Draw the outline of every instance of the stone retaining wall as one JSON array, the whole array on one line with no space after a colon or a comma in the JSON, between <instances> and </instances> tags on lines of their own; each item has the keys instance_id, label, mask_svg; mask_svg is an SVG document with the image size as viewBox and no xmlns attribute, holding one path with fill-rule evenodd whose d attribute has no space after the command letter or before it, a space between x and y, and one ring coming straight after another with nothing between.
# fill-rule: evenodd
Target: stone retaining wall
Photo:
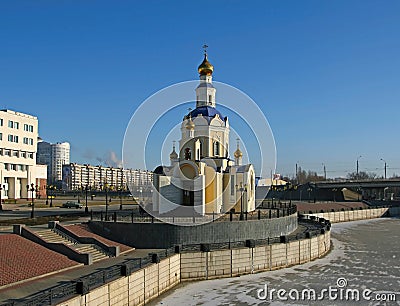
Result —
<instances>
[{"instance_id":1,"label":"stone retaining wall","mask_svg":"<svg viewBox=\"0 0 400 306\"><path fill-rule=\"evenodd\" d=\"M243 248L205 252L193 252L181 254L181 280L197 280L236 276L258 272L279 269L306 262L316 259L326 254L330 249L330 231L327 231L319 236L306 239L292 241L285 243L257 246L253 248Z\"/></svg>"},{"instance_id":2,"label":"stone retaining wall","mask_svg":"<svg viewBox=\"0 0 400 306\"><path fill-rule=\"evenodd\" d=\"M377 218L381 217L388 213L390 209L392 215L396 213L399 214L399 207L394 207L390 208L386 207L384 208L376 208L357 210L359 209L342 211L328 212L321 213L305 214L308 216L314 216L319 218L323 218L328 220L332 223L345 222L359 220Z\"/></svg>"},{"instance_id":3,"label":"stone retaining wall","mask_svg":"<svg viewBox=\"0 0 400 306\"><path fill-rule=\"evenodd\" d=\"M70 306L143 305L179 283L180 281L210 279L235 276L282 268L314 260L326 254L330 249L330 231L322 231L320 235L300 240L291 241L287 243L281 243L244 248L218 250L207 252L193 252L176 254L135 272L128 276L120 278L105 285L99 287L87 293L57 305Z\"/></svg>"},{"instance_id":4,"label":"stone retaining wall","mask_svg":"<svg viewBox=\"0 0 400 306\"><path fill-rule=\"evenodd\" d=\"M165 259L156 264L151 265L133 273L129 276L123 277L95 289L86 294L76 297L58 305L69 306L76 306L91 305L95 306L124 305L143 305L179 283L180 281L180 254L176 254Z\"/></svg>"}]
</instances>

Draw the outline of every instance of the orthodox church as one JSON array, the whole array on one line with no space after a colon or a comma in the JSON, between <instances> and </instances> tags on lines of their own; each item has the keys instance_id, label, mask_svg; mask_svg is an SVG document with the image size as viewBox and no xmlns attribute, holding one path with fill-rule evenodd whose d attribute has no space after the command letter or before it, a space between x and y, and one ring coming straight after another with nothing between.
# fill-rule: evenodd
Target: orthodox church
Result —
<instances>
[{"instance_id":1,"label":"orthodox church","mask_svg":"<svg viewBox=\"0 0 400 306\"><path fill-rule=\"evenodd\" d=\"M152 211L162 216L171 214L175 216L191 216L196 215L201 216L224 213L233 209L237 212L247 212L255 210L255 172L252 164L242 165L242 153L239 146L239 139L233 161L229 155L230 145L229 140L230 126L228 118L219 112L216 107L216 89L212 83L213 66L208 60L207 52L205 51L203 61L198 68L200 82L196 89L196 108L185 115L181 124L181 137L177 154L174 142L169 166L160 166L155 169L153 181L154 186Z\"/></svg>"}]
</instances>

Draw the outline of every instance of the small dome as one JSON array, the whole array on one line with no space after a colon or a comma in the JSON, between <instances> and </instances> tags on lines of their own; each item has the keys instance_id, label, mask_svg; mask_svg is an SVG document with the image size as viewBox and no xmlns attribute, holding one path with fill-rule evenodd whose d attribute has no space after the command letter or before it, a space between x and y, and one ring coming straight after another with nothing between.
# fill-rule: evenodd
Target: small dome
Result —
<instances>
[{"instance_id":1,"label":"small dome","mask_svg":"<svg viewBox=\"0 0 400 306\"><path fill-rule=\"evenodd\" d=\"M243 155L242 151L238 148L234 153L234 157L237 158L241 158Z\"/></svg>"},{"instance_id":2,"label":"small dome","mask_svg":"<svg viewBox=\"0 0 400 306\"><path fill-rule=\"evenodd\" d=\"M172 152L170 154L170 158L171 160L175 160L178 159L178 155L175 150L175 147Z\"/></svg>"},{"instance_id":3,"label":"small dome","mask_svg":"<svg viewBox=\"0 0 400 306\"><path fill-rule=\"evenodd\" d=\"M186 129L191 130L193 130L195 127L195 125L190 116L189 119L186 125Z\"/></svg>"},{"instance_id":4,"label":"small dome","mask_svg":"<svg viewBox=\"0 0 400 306\"><path fill-rule=\"evenodd\" d=\"M198 70L198 71L200 75L212 75L213 71L214 68L212 64L208 61L207 54L204 54L204 58L203 62L199 65Z\"/></svg>"}]
</instances>

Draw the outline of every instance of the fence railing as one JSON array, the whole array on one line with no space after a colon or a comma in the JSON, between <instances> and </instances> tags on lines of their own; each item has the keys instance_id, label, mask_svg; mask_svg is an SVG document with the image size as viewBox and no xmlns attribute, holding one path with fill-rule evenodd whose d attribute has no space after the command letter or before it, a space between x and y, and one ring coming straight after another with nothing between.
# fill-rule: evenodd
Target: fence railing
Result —
<instances>
[{"instance_id":1,"label":"fence railing","mask_svg":"<svg viewBox=\"0 0 400 306\"><path fill-rule=\"evenodd\" d=\"M297 213L297 206L290 203L266 203L261 204L255 211L249 212L237 212L231 211L221 215L214 213L208 213L203 216L181 217L173 217L175 216L166 217L162 216L158 217L151 216L145 211L136 209L130 210L125 210L109 212L101 211L90 211L90 220L120 222L143 223L149 223L166 222L174 224L181 224L183 223L188 224L193 223L218 222L254 220L278 218L288 216Z\"/></svg>"}]
</instances>

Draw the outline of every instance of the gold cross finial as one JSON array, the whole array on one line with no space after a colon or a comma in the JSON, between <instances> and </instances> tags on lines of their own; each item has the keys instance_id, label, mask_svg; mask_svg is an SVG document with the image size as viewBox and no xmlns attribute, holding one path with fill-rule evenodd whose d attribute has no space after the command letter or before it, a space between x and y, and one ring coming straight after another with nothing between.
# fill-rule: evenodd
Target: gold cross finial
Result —
<instances>
[{"instance_id":1,"label":"gold cross finial","mask_svg":"<svg viewBox=\"0 0 400 306\"><path fill-rule=\"evenodd\" d=\"M204 44L203 47L205 56L206 54L207 56L207 51L208 45Z\"/></svg>"}]
</instances>

